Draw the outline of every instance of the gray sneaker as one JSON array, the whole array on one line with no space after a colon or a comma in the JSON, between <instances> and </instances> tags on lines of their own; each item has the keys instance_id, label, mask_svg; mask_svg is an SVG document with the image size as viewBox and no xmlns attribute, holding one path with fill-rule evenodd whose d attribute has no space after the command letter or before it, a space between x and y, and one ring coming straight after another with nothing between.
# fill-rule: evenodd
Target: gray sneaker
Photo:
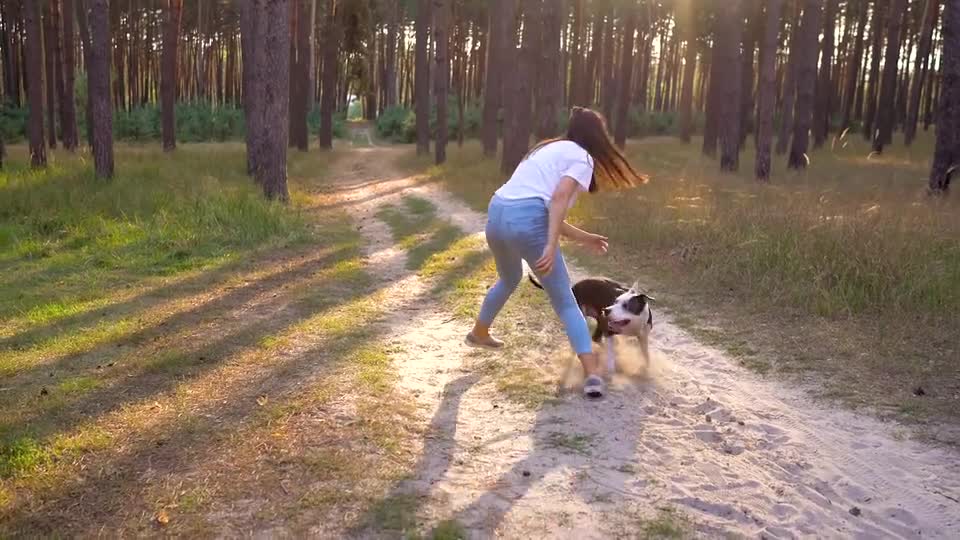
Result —
<instances>
[{"instance_id":1,"label":"gray sneaker","mask_svg":"<svg viewBox=\"0 0 960 540\"><path fill-rule=\"evenodd\" d=\"M602 378L596 375L590 375L585 379L583 390L585 397L595 399L602 398L605 392L606 385Z\"/></svg>"}]
</instances>

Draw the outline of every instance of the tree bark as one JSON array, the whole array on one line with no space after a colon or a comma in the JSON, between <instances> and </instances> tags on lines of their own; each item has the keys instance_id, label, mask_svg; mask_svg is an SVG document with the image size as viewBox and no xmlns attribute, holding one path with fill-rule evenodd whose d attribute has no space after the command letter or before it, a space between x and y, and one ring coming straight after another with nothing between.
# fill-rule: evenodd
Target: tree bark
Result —
<instances>
[{"instance_id":1,"label":"tree bark","mask_svg":"<svg viewBox=\"0 0 960 540\"><path fill-rule=\"evenodd\" d=\"M615 49L614 38L615 33L614 24L614 10L612 2L606 6L606 18L605 33L603 39L603 58L602 62L603 66L602 84L603 92L602 100L603 113L608 122L612 119L613 112L616 99L616 80L614 76Z\"/></svg>"},{"instance_id":2,"label":"tree bark","mask_svg":"<svg viewBox=\"0 0 960 540\"><path fill-rule=\"evenodd\" d=\"M178 85L178 61L177 52L183 4L183 0L166 0L166 6L163 33L162 53L161 100L162 148L166 152L176 149L176 119L175 115L176 93Z\"/></svg>"},{"instance_id":3,"label":"tree bark","mask_svg":"<svg viewBox=\"0 0 960 540\"><path fill-rule=\"evenodd\" d=\"M40 6L38 1L30 1L26 3L24 14L24 21L26 32L26 53L27 91L29 109L28 126L29 149L31 157L31 165L36 168L45 167L47 163L43 124L44 120L43 111L44 90L43 85L43 39Z\"/></svg>"},{"instance_id":4,"label":"tree bark","mask_svg":"<svg viewBox=\"0 0 960 540\"><path fill-rule=\"evenodd\" d=\"M62 69L63 91L61 95L60 118L62 133L62 140L65 148L72 152L76 150L78 145L78 138L76 110L74 99L75 87L75 64L74 0L62 0L61 6L63 45L62 58L63 62Z\"/></svg>"},{"instance_id":5,"label":"tree bark","mask_svg":"<svg viewBox=\"0 0 960 540\"><path fill-rule=\"evenodd\" d=\"M59 52L60 43L59 32L59 9L57 0L50 0L45 10L44 32L45 50L44 56L46 71L46 99L48 128L47 133L49 148L56 149L58 135L57 130L57 108L59 101L58 89L62 94L62 85Z\"/></svg>"},{"instance_id":6,"label":"tree bark","mask_svg":"<svg viewBox=\"0 0 960 540\"><path fill-rule=\"evenodd\" d=\"M84 66L85 71L89 74L91 42L87 18L87 0L75 0L75 4L77 20L77 26L81 37ZM92 148L94 143L92 111L93 109L88 76L87 87L87 95L85 113L86 126L85 128L88 145Z\"/></svg>"},{"instance_id":7,"label":"tree bark","mask_svg":"<svg viewBox=\"0 0 960 540\"><path fill-rule=\"evenodd\" d=\"M904 128L905 144L909 147L915 138L924 80L927 73L927 65L931 51L933 30L939 9L939 0L927 0L923 14L923 22L910 92L906 123Z\"/></svg>"},{"instance_id":8,"label":"tree bark","mask_svg":"<svg viewBox=\"0 0 960 540\"><path fill-rule=\"evenodd\" d=\"M948 193L952 177L960 167L960 0L945 0L942 31L943 45L941 61L942 65L942 83L936 129L936 144L933 162L929 180L929 190L931 194L944 195Z\"/></svg>"},{"instance_id":9,"label":"tree bark","mask_svg":"<svg viewBox=\"0 0 960 540\"><path fill-rule=\"evenodd\" d=\"M435 82L436 86L435 99L437 111L437 138L435 144L435 162L438 166L446 161L446 147L448 140L448 100L450 73L449 42L450 10L450 0L433 0L434 18L434 24L436 73Z\"/></svg>"},{"instance_id":10,"label":"tree bark","mask_svg":"<svg viewBox=\"0 0 960 540\"><path fill-rule=\"evenodd\" d=\"M295 40L295 63L291 61L290 86L292 90L291 95L297 101L290 103L290 120L292 143L299 151L307 151L309 147L309 136L307 122L310 101L310 76L309 69L311 62L309 57L310 49L310 34L311 24L308 0L293 0L292 10L295 10L296 24L296 33L292 34L291 41Z\"/></svg>"},{"instance_id":11,"label":"tree bark","mask_svg":"<svg viewBox=\"0 0 960 540\"><path fill-rule=\"evenodd\" d=\"M790 43L790 51L782 93L782 98L780 114L780 127L775 152L779 155L786 154L789 144L795 116L795 103L797 95L797 74L801 60L800 41L801 12L803 0L794 0L795 10L792 20Z\"/></svg>"},{"instance_id":12,"label":"tree bark","mask_svg":"<svg viewBox=\"0 0 960 540\"><path fill-rule=\"evenodd\" d=\"M634 54L634 36L637 24L637 11L635 2L631 2L625 5L625 12L623 22L624 26L620 51L619 74L620 85L617 96L617 107L615 115L614 130L615 143L622 148L625 148L626 140L628 134L629 114L629 108L631 93L631 84L633 76Z\"/></svg>"},{"instance_id":13,"label":"tree bark","mask_svg":"<svg viewBox=\"0 0 960 540\"><path fill-rule=\"evenodd\" d=\"M834 35L837 10L837 0L827 0L825 10L821 51L820 71L816 90L813 126L814 148L821 148L829 135L834 97L832 76L834 51L835 45Z\"/></svg>"},{"instance_id":14,"label":"tree bark","mask_svg":"<svg viewBox=\"0 0 960 540\"><path fill-rule=\"evenodd\" d=\"M504 133L503 150L501 158L501 173L506 174L512 173L528 151L532 124L532 82L536 59L535 37L539 34L538 18L527 10L529 3L524 3L523 16L524 25L523 32L522 49L509 51L504 58L516 58L515 71L508 77L504 77Z\"/></svg>"},{"instance_id":15,"label":"tree bark","mask_svg":"<svg viewBox=\"0 0 960 540\"><path fill-rule=\"evenodd\" d=\"M760 53L759 70L757 128L757 148L755 166L755 178L761 182L769 182L771 170L771 151L774 123L774 113L776 102L776 56L777 52L779 23L783 9L783 0L767 0Z\"/></svg>"},{"instance_id":16,"label":"tree bark","mask_svg":"<svg viewBox=\"0 0 960 540\"><path fill-rule=\"evenodd\" d=\"M881 51L884 41L884 24L886 7L889 0L877 0L874 4L870 23L872 39L871 52L871 62L867 92L865 98L864 109L863 135L868 140L872 140L874 136L874 122L876 115L880 84L880 69Z\"/></svg>"},{"instance_id":17,"label":"tree bark","mask_svg":"<svg viewBox=\"0 0 960 540\"><path fill-rule=\"evenodd\" d=\"M571 68L569 98L571 106L586 106L584 93L585 81L583 75L584 70L583 67L584 60L582 46L585 40L583 35L584 31L584 0L572 0L573 4L573 11L571 31Z\"/></svg>"},{"instance_id":18,"label":"tree bark","mask_svg":"<svg viewBox=\"0 0 960 540\"><path fill-rule=\"evenodd\" d=\"M754 131L753 123L755 111L754 86L755 82L754 59L761 26L760 22L762 15L762 6L760 0L746 0L743 6L746 13L744 18L748 20L743 41L743 56L741 64L742 75L740 88L741 98L740 121L740 137L739 146L743 148L748 134Z\"/></svg>"},{"instance_id":19,"label":"tree bark","mask_svg":"<svg viewBox=\"0 0 960 540\"><path fill-rule=\"evenodd\" d=\"M385 96L384 105L385 109L397 106L397 41L398 29L402 16L403 4L397 1L395 6L390 9L390 17L387 35L385 61Z\"/></svg>"},{"instance_id":20,"label":"tree bark","mask_svg":"<svg viewBox=\"0 0 960 540\"><path fill-rule=\"evenodd\" d=\"M742 58L740 52L743 28L742 15L742 0L729 0L720 15L717 36L717 55L714 61L723 66L722 75L718 82L718 99L719 139L721 154L720 165L721 171L734 172L739 169L739 154L741 135L740 125L742 101L741 96L742 70Z\"/></svg>"},{"instance_id":21,"label":"tree bark","mask_svg":"<svg viewBox=\"0 0 960 540\"><path fill-rule=\"evenodd\" d=\"M849 61L850 63L845 84L841 130L845 130L851 126L858 90L858 85L864 52L864 35L869 9L869 3L861 0L860 11L857 20L857 30L853 54Z\"/></svg>"},{"instance_id":22,"label":"tree bark","mask_svg":"<svg viewBox=\"0 0 960 540\"><path fill-rule=\"evenodd\" d=\"M92 106L94 167L97 178L109 179L113 177L114 167L111 90L110 86L111 46L111 37L109 17L110 7L110 0L83 0L87 6L87 16L91 41L90 60L88 71L88 83Z\"/></svg>"},{"instance_id":23,"label":"tree bark","mask_svg":"<svg viewBox=\"0 0 960 540\"><path fill-rule=\"evenodd\" d=\"M254 79L257 24L257 0L240 0L238 4L239 11L241 42L241 70L242 102L245 120L245 138L247 169L247 174L253 177L255 170L255 151L260 139L260 131L254 111L255 89Z\"/></svg>"},{"instance_id":24,"label":"tree bark","mask_svg":"<svg viewBox=\"0 0 960 540\"><path fill-rule=\"evenodd\" d=\"M430 87L428 47L432 0L419 0L416 21L416 57L415 78L416 94L415 98L416 110L417 155L429 153L430 130L429 126L430 104Z\"/></svg>"},{"instance_id":25,"label":"tree bark","mask_svg":"<svg viewBox=\"0 0 960 540\"><path fill-rule=\"evenodd\" d=\"M902 34L903 20L905 16L907 7L906 0L892 0L890 14L888 18L886 51L877 112L877 126L876 135L873 140L873 151L879 153L883 151L884 146L892 141L892 137L895 109L895 98L897 90L897 80Z\"/></svg>"},{"instance_id":26,"label":"tree bark","mask_svg":"<svg viewBox=\"0 0 960 540\"><path fill-rule=\"evenodd\" d=\"M594 3L593 9L594 11L592 28L591 45L588 62L589 84L587 99L590 104L595 105L600 103L600 83L603 77L601 60L605 20L604 3ZM552 6L558 12L560 25L554 30L548 30L548 32L555 32L557 43L561 48L562 45L559 40L562 33L562 28L564 20L563 1L559 2L546 2L545 6ZM557 54L557 63L560 58L559 48ZM563 68L557 66L558 73Z\"/></svg>"},{"instance_id":27,"label":"tree bark","mask_svg":"<svg viewBox=\"0 0 960 540\"><path fill-rule=\"evenodd\" d=\"M808 160L809 133L813 119L814 96L817 76L818 39L822 23L822 5L820 0L805 0L803 17L800 29L800 39L798 45L800 52L799 64L797 72L797 99L793 138L787 167L794 169L802 169L806 168Z\"/></svg>"},{"instance_id":28,"label":"tree bark","mask_svg":"<svg viewBox=\"0 0 960 540\"><path fill-rule=\"evenodd\" d=\"M245 25L253 30L251 47L253 53L250 64L245 63L245 69L250 69L250 91L251 128L258 131L254 148L248 150L252 155L254 177L267 198L286 202L289 198L286 169L286 157L288 138L290 67L290 0L246 0L249 4L243 12L244 16L254 18Z\"/></svg>"},{"instance_id":29,"label":"tree bark","mask_svg":"<svg viewBox=\"0 0 960 540\"><path fill-rule=\"evenodd\" d=\"M557 121L561 105L560 90L563 84L561 76L560 47L559 39L564 21L562 3L555 0L537 0L540 7L539 15L543 25L543 30L538 38L540 40L539 57L536 63L537 83L534 93L534 101L536 105L537 127L535 134L538 139L554 138L558 133Z\"/></svg>"},{"instance_id":30,"label":"tree bark","mask_svg":"<svg viewBox=\"0 0 960 540\"><path fill-rule=\"evenodd\" d=\"M318 142L321 149L333 149L333 126L334 114L337 104L337 81L339 69L340 35L340 27L338 20L340 7L338 0L327 0L328 5L324 35L322 75L321 79L320 128L318 136Z\"/></svg>"},{"instance_id":31,"label":"tree bark","mask_svg":"<svg viewBox=\"0 0 960 540\"><path fill-rule=\"evenodd\" d=\"M680 105L681 118L680 123L680 139L685 143L690 143L693 130L693 99L694 79L696 72L697 46L696 38L695 15L693 8L693 2L681 2L678 6L679 11L678 16L679 22L684 30L686 43L684 69Z\"/></svg>"}]
</instances>

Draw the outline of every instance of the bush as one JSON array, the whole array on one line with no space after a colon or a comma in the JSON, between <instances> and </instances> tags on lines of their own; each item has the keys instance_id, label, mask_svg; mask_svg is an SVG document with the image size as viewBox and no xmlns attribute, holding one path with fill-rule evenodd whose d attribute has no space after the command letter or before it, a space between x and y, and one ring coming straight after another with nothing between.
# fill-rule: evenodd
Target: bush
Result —
<instances>
[{"instance_id":1,"label":"bush","mask_svg":"<svg viewBox=\"0 0 960 540\"><path fill-rule=\"evenodd\" d=\"M345 115L341 112L336 112L333 117L333 136L337 139L343 139L347 137L347 132L345 124ZM319 134L321 120L319 107L313 107L307 116L308 132L315 136Z\"/></svg>"},{"instance_id":2,"label":"bush","mask_svg":"<svg viewBox=\"0 0 960 540\"><path fill-rule=\"evenodd\" d=\"M176 105L176 135L179 142L218 142L243 139L245 132L245 121L242 107L232 104L213 106L207 102L181 102ZM158 141L161 137L161 112L159 104L149 104L115 112L113 125L114 137L118 141L141 142ZM26 128L29 112L26 107L17 107L5 102L0 107L0 134L5 142L18 142L26 139ZM77 101L78 105L77 113L78 129L82 139L85 135L86 127L85 104L85 85L81 79L78 83ZM346 131L343 113L334 116L334 138L346 138ZM312 134L319 133L319 110L315 108L308 114L308 124Z\"/></svg>"},{"instance_id":3,"label":"bush","mask_svg":"<svg viewBox=\"0 0 960 540\"><path fill-rule=\"evenodd\" d=\"M413 143L416 139L416 115L415 110L399 107L389 107L377 118L376 127L379 136L394 142L405 143ZM482 107L479 103L472 102L464 104L463 133L465 138L471 138L479 136L482 119ZM447 120L448 136L451 141L458 138L461 130L458 104L456 96L449 96L448 101L448 116ZM430 113L430 125L431 137L435 138L437 134L437 114L436 107L432 106Z\"/></svg>"},{"instance_id":4,"label":"bush","mask_svg":"<svg viewBox=\"0 0 960 540\"><path fill-rule=\"evenodd\" d=\"M4 142L17 142L23 140L26 136L26 124L29 110L25 107L18 107L10 103L4 102L0 107L0 137L2 137Z\"/></svg>"}]
</instances>

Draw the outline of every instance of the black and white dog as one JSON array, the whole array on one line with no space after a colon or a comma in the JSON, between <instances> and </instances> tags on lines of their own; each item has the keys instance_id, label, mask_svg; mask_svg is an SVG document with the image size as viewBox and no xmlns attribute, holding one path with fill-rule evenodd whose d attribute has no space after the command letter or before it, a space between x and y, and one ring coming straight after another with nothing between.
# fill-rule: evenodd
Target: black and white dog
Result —
<instances>
[{"instance_id":1,"label":"black and white dog","mask_svg":"<svg viewBox=\"0 0 960 540\"><path fill-rule=\"evenodd\" d=\"M613 280L595 277L582 279L572 287L572 292L584 316L593 318L598 322L592 340L598 344L606 340L607 373L611 375L615 369L615 358L613 346L614 335L632 336L637 338L646 362L650 361L649 350L649 335L653 326L653 315L650 305L655 299L639 291L639 282L628 288ZM542 286L532 274L527 276L532 284L543 290Z\"/></svg>"}]
</instances>

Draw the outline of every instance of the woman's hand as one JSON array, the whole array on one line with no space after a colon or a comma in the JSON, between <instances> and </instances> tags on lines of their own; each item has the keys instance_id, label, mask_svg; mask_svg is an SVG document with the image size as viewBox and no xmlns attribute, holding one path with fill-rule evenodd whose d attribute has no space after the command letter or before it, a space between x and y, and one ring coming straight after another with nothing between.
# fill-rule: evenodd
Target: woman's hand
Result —
<instances>
[{"instance_id":1,"label":"woman's hand","mask_svg":"<svg viewBox=\"0 0 960 540\"><path fill-rule=\"evenodd\" d=\"M534 271L540 276L548 276L553 269L555 260L556 250L555 244L549 243L546 247L545 247L541 256L536 262L534 266Z\"/></svg>"},{"instance_id":2,"label":"woman's hand","mask_svg":"<svg viewBox=\"0 0 960 540\"><path fill-rule=\"evenodd\" d=\"M606 254L608 250L608 238L601 235L590 233L585 233L579 241L581 245L589 249L593 250L596 254L601 255Z\"/></svg>"}]
</instances>

